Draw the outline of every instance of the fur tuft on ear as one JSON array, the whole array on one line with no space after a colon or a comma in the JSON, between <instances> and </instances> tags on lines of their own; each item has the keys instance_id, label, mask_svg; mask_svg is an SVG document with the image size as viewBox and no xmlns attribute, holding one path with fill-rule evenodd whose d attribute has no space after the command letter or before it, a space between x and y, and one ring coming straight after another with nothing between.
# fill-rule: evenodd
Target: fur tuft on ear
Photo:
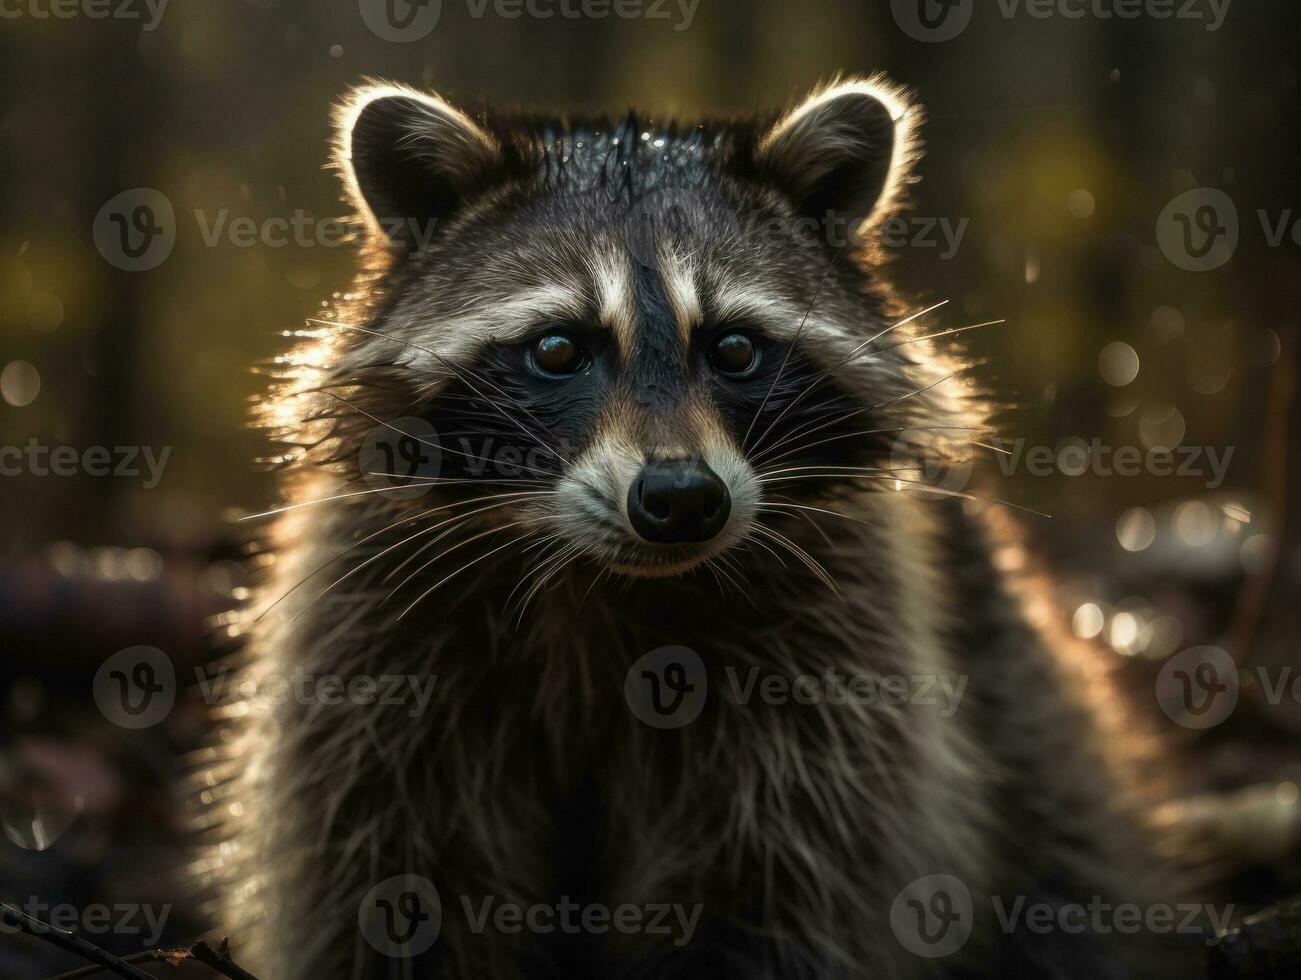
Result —
<instances>
[{"instance_id":1,"label":"fur tuft on ear","mask_svg":"<svg viewBox=\"0 0 1301 980\"><path fill-rule=\"evenodd\" d=\"M430 240L439 225L500 176L502 157L500 144L467 115L435 95L392 84L370 83L355 89L335 113L335 163L342 176L348 196L370 228L373 240L396 250L415 251Z\"/></svg>"},{"instance_id":2,"label":"fur tuft on ear","mask_svg":"<svg viewBox=\"0 0 1301 980\"><path fill-rule=\"evenodd\" d=\"M829 220L847 221L850 229L876 225L900 205L904 190L912 182L911 169L921 154L917 133L921 112L911 105L904 91L878 76L865 80L833 80L784 116L759 140L755 158L762 172L795 200L803 214L820 222Z\"/></svg>"}]
</instances>

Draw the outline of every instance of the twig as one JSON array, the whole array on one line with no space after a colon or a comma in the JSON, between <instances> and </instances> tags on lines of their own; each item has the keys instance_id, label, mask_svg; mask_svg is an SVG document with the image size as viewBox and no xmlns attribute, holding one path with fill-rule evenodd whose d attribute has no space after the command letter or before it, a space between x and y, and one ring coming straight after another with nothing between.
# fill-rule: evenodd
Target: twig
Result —
<instances>
[{"instance_id":1,"label":"twig","mask_svg":"<svg viewBox=\"0 0 1301 980\"><path fill-rule=\"evenodd\" d=\"M174 967L184 960L190 957L189 950L164 950L154 949L124 957L123 962L132 964L165 961ZM49 980L80 980L103 972L105 967L98 965L90 965L61 974Z\"/></svg>"},{"instance_id":2,"label":"twig","mask_svg":"<svg viewBox=\"0 0 1301 980\"><path fill-rule=\"evenodd\" d=\"M229 939L225 938L221 942L216 952L204 942L200 942L191 947L189 951L190 956L198 962L205 964L230 980L258 980L254 976L236 965L230 956L229 947Z\"/></svg>"},{"instance_id":3,"label":"twig","mask_svg":"<svg viewBox=\"0 0 1301 980\"><path fill-rule=\"evenodd\" d=\"M0 903L0 918L7 924L35 937L43 939L64 950L78 955L128 980L155 980L150 976L124 960L82 939L71 932L58 928L33 917L8 904ZM234 980L245 980L238 977Z\"/></svg>"}]
</instances>

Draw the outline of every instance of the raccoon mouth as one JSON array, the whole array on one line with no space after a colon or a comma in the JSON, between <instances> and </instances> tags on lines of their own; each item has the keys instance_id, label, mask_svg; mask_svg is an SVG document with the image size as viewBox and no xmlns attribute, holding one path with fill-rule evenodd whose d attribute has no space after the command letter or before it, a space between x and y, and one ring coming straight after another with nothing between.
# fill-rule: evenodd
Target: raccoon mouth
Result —
<instances>
[{"instance_id":1,"label":"raccoon mouth","mask_svg":"<svg viewBox=\"0 0 1301 980\"><path fill-rule=\"evenodd\" d=\"M631 556L626 550L615 559L606 562L612 572L634 578L664 578L684 574L698 567L723 550L711 542L695 547L658 550L638 549L640 553Z\"/></svg>"}]
</instances>

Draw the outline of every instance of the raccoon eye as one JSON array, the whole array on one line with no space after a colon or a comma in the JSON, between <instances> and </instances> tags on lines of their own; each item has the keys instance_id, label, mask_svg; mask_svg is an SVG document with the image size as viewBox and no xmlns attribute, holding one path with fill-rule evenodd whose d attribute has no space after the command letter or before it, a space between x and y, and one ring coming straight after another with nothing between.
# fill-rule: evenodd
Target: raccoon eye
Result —
<instances>
[{"instance_id":1,"label":"raccoon eye","mask_svg":"<svg viewBox=\"0 0 1301 980\"><path fill-rule=\"evenodd\" d=\"M709 360L714 369L724 374L734 376L746 376L757 366L758 354L754 341L745 333L733 332L719 337L715 342L709 354Z\"/></svg>"},{"instance_id":2,"label":"raccoon eye","mask_svg":"<svg viewBox=\"0 0 1301 980\"><path fill-rule=\"evenodd\" d=\"M575 373L586 365L586 355L580 346L564 333L549 333L538 339L530 350L530 363L543 376L563 376Z\"/></svg>"}]
</instances>

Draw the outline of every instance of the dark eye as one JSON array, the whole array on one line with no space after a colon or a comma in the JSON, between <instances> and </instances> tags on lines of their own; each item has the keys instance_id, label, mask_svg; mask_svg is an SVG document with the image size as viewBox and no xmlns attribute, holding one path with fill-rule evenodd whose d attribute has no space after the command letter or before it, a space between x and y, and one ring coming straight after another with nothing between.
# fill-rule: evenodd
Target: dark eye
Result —
<instances>
[{"instance_id":1,"label":"dark eye","mask_svg":"<svg viewBox=\"0 0 1301 980\"><path fill-rule=\"evenodd\" d=\"M754 342L746 333L735 332L722 335L714 343L709 355L709 360L714 369L726 375L743 376L749 373L758 365L758 352Z\"/></svg>"},{"instance_id":2,"label":"dark eye","mask_svg":"<svg viewBox=\"0 0 1301 980\"><path fill-rule=\"evenodd\" d=\"M551 333L543 336L534 343L530 353L532 365L542 374L548 376L563 376L575 373L586 365L587 357L583 349L568 336L562 333Z\"/></svg>"}]
</instances>

